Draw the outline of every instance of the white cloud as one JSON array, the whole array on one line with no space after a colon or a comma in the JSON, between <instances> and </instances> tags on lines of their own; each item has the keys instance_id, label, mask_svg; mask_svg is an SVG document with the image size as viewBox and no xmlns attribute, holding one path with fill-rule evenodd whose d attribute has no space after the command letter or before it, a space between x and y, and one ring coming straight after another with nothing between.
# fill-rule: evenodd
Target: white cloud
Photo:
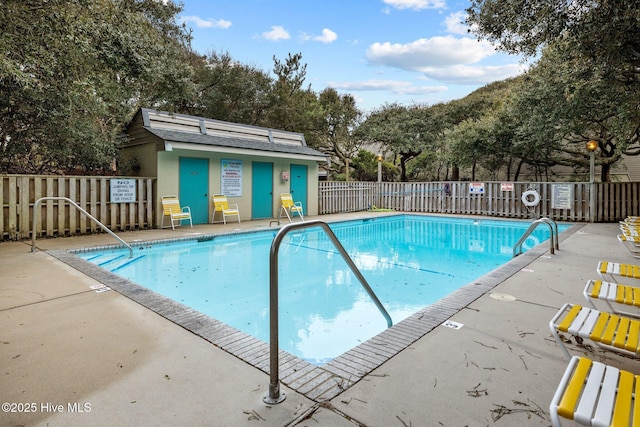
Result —
<instances>
[{"instance_id":1,"label":"white cloud","mask_svg":"<svg viewBox=\"0 0 640 427\"><path fill-rule=\"evenodd\" d=\"M322 29L322 34L323 35L314 37L313 40L328 44L328 43L332 43L334 41L338 38L337 34L333 31L327 28Z\"/></svg>"},{"instance_id":2,"label":"white cloud","mask_svg":"<svg viewBox=\"0 0 640 427\"><path fill-rule=\"evenodd\" d=\"M423 71L428 68L435 67L443 67L456 65L477 63L483 59L496 53L495 49L487 42L479 42L470 38L458 38L451 36L439 37L427 39L421 39L405 44L393 44L389 42L372 44L365 54L370 64L383 65L410 71Z\"/></svg>"},{"instance_id":3,"label":"white cloud","mask_svg":"<svg viewBox=\"0 0 640 427\"><path fill-rule=\"evenodd\" d=\"M347 82L329 82L328 86L338 89L350 91L390 91L397 94L407 95L416 94L422 95L436 93L445 91L449 88L445 86L415 86L410 82L405 81L383 80L365 80L367 81Z\"/></svg>"},{"instance_id":4,"label":"white cloud","mask_svg":"<svg viewBox=\"0 0 640 427\"><path fill-rule=\"evenodd\" d=\"M436 9L445 8L446 4L445 0L383 0L384 3L391 6L397 9L410 9L414 10L431 9Z\"/></svg>"},{"instance_id":5,"label":"white cloud","mask_svg":"<svg viewBox=\"0 0 640 427\"><path fill-rule=\"evenodd\" d=\"M491 66L481 66L457 65L439 68L433 67L429 67L423 70L426 77L436 80L459 84L484 84L517 76L526 70L526 66L515 64L511 64Z\"/></svg>"},{"instance_id":6,"label":"white cloud","mask_svg":"<svg viewBox=\"0 0 640 427\"><path fill-rule=\"evenodd\" d=\"M203 19L197 16L183 16L180 21L187 23L192 23L198 28L215 28L226 29L231 27L232 23L223 19L216 20L210 19Z\"/></svg>"},{"instance_id":7,"label":"white cloud","mask_svg":"<svg viewBox=\"0 0 640 427\"><path fill-rule=\"evenodd\" d=\"M271 31L263 32L261 35L264 39L272 41L285 40L289 39L290 35L287 30L286 30L281 26L271 26Z\"/></svg>"},{"instance_id":8,"label":"white cloud","mask_svg":"<svg viewBox=\"0 0 640 427\"><path fill-rule=\"evenodd\" d=\"M448 33L453 34L464 35L468 34L469 26L465 22L467 15L465 11L460 11L448 15L445 19L444 23Z\"/></svg>"}]
</instances>

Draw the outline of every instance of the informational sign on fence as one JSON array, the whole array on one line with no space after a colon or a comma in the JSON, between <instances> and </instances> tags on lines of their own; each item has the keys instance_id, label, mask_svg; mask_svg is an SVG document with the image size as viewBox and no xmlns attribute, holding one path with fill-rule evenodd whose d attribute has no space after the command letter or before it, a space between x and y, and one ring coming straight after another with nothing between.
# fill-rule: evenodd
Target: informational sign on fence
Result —
<instances>
[{"instance_id":1,"label":"informational sign on fence","mask_svg":"<svg viewBox=\"0 0 640 427\"><path fill-rule=\"evenodd\" d=\"M469 185L469 193L472 194L484 194L485 190L485 186L484 183L478 182L471 182Z\"/></svg>"},{"instance_id":2,"label":"informational sign on fence","mask_svg":"<svg viewBox=\"0 0 640 427\"><path fill-rule=\"evenodd\" d=\"M514 191L514 183L510 182L502 182L501 185L501 191L506 192L510 192Z\"/></svg>"},{"instance_id":3,"label":"informational sign on fence","mask_svg":"<svg viewBox=\"0 0 640 427\"><path fill-rule=\"evenodd\" d=\"M242 196L242 160L237 160L221 159L221 191L223 195L237 197Z\"/></svg>"},{"instance_id":4,"label":"informational sign on fence","mask_svg":"<svg viewBox=\"0 0 640 427\"><path fill-rule=\"evenodd\" d=\"M551 184L552 205L552 209L565 209L569 210L572 208L573 192L573 184Z\"/></svg>"},{"instance_id":5,"label":"informational sign on fence","mask_svg":"<svg viewBox=\"0 0 640 427\"><path fill-rule=\"evenodd\" d=\"M110 179L110 203L129 203L137 201L136 192L136 179Z\"/></svg>"}]
</instances>

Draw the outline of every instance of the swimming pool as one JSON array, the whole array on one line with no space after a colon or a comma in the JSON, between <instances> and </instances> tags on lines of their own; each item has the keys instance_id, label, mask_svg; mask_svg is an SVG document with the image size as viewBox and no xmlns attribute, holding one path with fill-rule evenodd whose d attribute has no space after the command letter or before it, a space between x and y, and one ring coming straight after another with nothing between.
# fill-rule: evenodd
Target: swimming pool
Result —
<instances>
[{"instance_id":1,"label":"swimming pool","mask_svg":"<svg viewBox=\"0 0 640 427\"><path fill-rule=\"evenodd\" d=\"M412 215L395 216L336 223L330 226L390 314L395 324L512 259L513 247L530 223L518 221L481 220ZM135 257L129 260L127 252L119 250L80 253L81 257L101 267L236 328L268 343L269 325L269 249L276 231L266 231L202 237L171 243L142 244L135 247ZM317 228L290 233L280 248L280 345L282 349L313 364L322 365L385 330L386 322L322 230ZM548 239L548 228L538 228L524 246L531 246Z\"/></svg>"}]
</instances>

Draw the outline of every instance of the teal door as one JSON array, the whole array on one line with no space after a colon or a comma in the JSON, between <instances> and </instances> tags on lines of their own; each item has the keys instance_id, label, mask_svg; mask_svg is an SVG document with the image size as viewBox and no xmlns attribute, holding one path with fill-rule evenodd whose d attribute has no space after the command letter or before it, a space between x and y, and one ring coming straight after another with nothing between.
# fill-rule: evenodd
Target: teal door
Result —
<instances>
[{"instance_id":1,"label":"teal door","mask_svg":"<svg viewBox=\"0 0 640 427\"><path fill-rule=\"evenodd\" d=\"M252 219L273 218L273 163L253 162L252 165Z\"/></svg>"},{"instance_id":2,"label":"teal door","mask_svg":"<svg viewBox=\"0 0 640 427\"><path fill-rule=\"evenodd\" d=\"M294 202L301 202L303 206L303 213L306 214L307 212L307 165L302 165L290 164L290 192L292 195Z\"/></svg>"},{"instance_id":3,"label":"teal door","mask_svg":"<svg viewBox=\"0 0 640 427\"><path fill-rule=\"evenodd\" d=\"M208 192L209 170L209 159L182 157L179 158L179 197L181 206L190 206L193 224L203 224L209 222L209 196Z\"/></svg>"}]
</instances>

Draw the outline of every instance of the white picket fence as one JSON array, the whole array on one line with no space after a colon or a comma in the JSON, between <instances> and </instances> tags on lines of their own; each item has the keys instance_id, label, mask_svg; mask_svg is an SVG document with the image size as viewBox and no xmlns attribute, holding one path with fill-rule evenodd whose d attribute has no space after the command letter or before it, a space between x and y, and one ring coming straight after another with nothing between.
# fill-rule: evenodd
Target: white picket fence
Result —
<instances>
[{"instance_id":1,"label":"white picket fence","mask_svg":"<svg viewBox=\"0 0 640 427\"><path fill-rule=\"evenodd\" d=\"M554 183L544 182L485 182L481 183L461 182L348 182L327 181L319 183L319 214L362 211L375 207L407 212L479 215L513 218L530 218L544 216L559 221L576 221L612 222L621 220L630 215L640 215L640 183L636 182L590 184L582 182ZM527 207L522 201L522 194L529 189L535 189L540 195L540 203L535 207ZM590 193L593 188L595 199L595 211L590 213Z\"/></svg>"}]
</instances>

